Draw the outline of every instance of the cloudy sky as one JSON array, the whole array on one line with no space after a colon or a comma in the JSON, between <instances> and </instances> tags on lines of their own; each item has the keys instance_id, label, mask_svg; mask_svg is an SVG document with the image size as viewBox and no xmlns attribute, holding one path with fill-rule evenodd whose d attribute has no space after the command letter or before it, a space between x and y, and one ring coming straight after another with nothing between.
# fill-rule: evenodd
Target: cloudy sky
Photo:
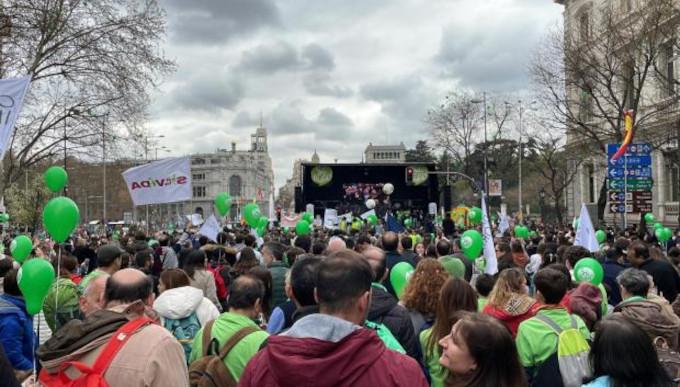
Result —
<instances>
[{"instance_id":1,"label":"cloudy sky","mask_svg":"<svg viewBox=\"0 0 680 387\"><path fill-rule=\"evenodd\" d=\"M153 102L150 131L167 135L161 144L171 148L173 156L230 147L233 140L239 148L249 147L250 135L259 124L261 113L269 135L269 147L278 188L291 176L295 158L310 158L316 148L323 162L359 162L366 144L404 143L408 147L429 136L423 120L428 108L441 100L448 91L465 88L502 93L519 92L528 87L526 69L529 54L546 29L561 19L562 7L547 0L161 0L168 14L167 55L177 61L178 71L166 81Z\"/></svg>"}]
</instances>

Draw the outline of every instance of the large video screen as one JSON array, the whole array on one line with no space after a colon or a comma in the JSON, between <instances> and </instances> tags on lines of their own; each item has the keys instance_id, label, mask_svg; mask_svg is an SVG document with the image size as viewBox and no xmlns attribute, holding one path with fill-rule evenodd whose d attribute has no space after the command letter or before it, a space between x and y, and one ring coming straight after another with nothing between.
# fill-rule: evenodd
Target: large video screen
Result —
<instances>
[{"instance_id":1,"label":"large video screen","mask_svg":"<svg viewBox=\"0 0 680 387\"><path fill-rule=\"evenodd\" d=\"M344 194L343 198L346 202L353 203L362 203L369 199L375 199L381 201L383 200L385 196L382 189L385 183L352 183L350 184L343 184L343 190Z\"/></svg>"}]
</instances>

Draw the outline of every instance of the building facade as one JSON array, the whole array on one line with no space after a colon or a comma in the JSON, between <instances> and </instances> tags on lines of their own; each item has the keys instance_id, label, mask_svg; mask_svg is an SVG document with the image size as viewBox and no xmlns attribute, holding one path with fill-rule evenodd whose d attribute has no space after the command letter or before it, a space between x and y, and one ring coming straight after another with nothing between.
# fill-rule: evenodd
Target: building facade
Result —
<instances>
[{"instance_id":1,"label":"building facade","mask_svg":"<svg viewBox=\"0 0 680 387\"><path fill-rule=\"evenodd\" d=\"M183 213L201 213L204 217L214 213L214 197L221 192L228 192L232 198L232 209L230 214L233 219L240 213L240 208L256 199L264 216L274 216L273 210L274 178L271 159L268 152L267 130L260 126L251 137L250 149L237 149L236 144L232 142L231 149L218 149L212 153L203 153L191 155L191 167L193 191L193 201L177 204Z\"/></svg>"},{"instance_id":2,"label":"building facade","mask_svg":"<svg viewBox=\"0 0 680 387\"><path fill-rule=\"evenodd\" d=\"M122 175L125 170L146 162L137 160L119 160L106 163L106 195L102 195L104 187L103 181L104 169L101 163L90 163L69 157L67 168L69 175L69 195L79 206L82 222L103 220L104 196L106 196L106 216L109 221L123 220L126 213L132 214L134 221L141 224L145 222L148 214L149 221L152 227L165 227L169 221L176 225L184 223L185 216L198 213L206 217L214 213L214 199L217 194L227 191L232 197L232 209L230 215L234 220L238 215L240 208L256 199L264 216L272 216L274 178L271 159L268 152L267 133L265 128L259 127L251 137L250 149L237 149L236 144L232 142L231 149L219 149L211 153L199 153L190 156L193 192L193 200L184 202L134 207Z\"/></svg>"},{"instance_id":3,"label":"building facade","mask_svg":"<svg viewBox=\"0 0 680 387\"><path fill-rule=\"evenodd\" d=\"M402 142L398 145L374 145L370 142L365 150L364 155L364 159L366 163L404 163L406 156L406 148Z\"/></svg>"},{"instance_id":4,"label":"building facade","mask_svg":"<svg viewBox=\"0 0 680 387\"><path fill-rule=\"evenodd\" d=\"M596 142L569 127L592 125L602 142L620 144L620 136L604 136L619 110L632 109L635 113L635 126L633 143L651 143L652 211L658 221L670 226L679 225L680 157L678 142L680 135L680 110L678 106L678 50L676 34L672 28L670 34L656 34L652 44L654 49L614 45L609 54L600 54L609 59L600 75L576 75L569 63L573 54L565 47L566 100L570 110L575 112L573 118L567 120L567 152L577 153ZM668 27L655 25L653 16L646 18L653 10L648 1L635 0L553 0L564 7L565 40L571 39L584 47L583 51L591 55L613 34L607 29L619 19L623 37L650 36L648 30L663 31ZM616 175L609 176L608 157L602 150L601 143L599 152L586 152L587 156L578 160L578 173L567 189L564 198L569 217L577 217L583 204L590 206L594 215L602 192L613 191L611 184ZM603 219L607 225L621 226L640 222L640 212L623 214L616 211L616 201L612 201L608 193ZM599 59L592 55L589 59L594 73ZM662 18L664 23L677 23L677 18ZM645 79L640 76L646 68L651 73ZM594 94L610 93L612 97L599 97ZM603 101L609 100L613 103L603 107ZM595 85L587 83L588 77L594 80ZM598 133L598 124L602 129ZM605 78L597 80L597 76Z\"/></svg>"}]
</instances>

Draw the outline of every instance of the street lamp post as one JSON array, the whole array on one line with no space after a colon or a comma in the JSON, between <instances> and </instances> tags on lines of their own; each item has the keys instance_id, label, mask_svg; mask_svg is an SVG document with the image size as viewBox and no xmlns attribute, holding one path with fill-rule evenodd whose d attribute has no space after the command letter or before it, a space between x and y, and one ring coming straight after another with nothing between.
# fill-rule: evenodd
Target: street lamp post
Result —
<instances>
[{"instance_id":1,"label":"street lamp post","mask_svg":"<svg viewBox=\"0 0 680 387\"><path fill-rule=\"evenodd\" d=\"M488 191L488 181L487 150L488 146L487 131L487 113L486 92L484 91L482 100L472 100L471 102L475 104L483 103L484 127L484 146L483 151L484 161L483 165L484 171L484 180L483 184L484 188L483 190L485 199L487 199ZM487 204L488 207L488 200L486 200Z\"/></svg>"},{"instance_id":2,"label":"street lamp post","mask_svg":"<svg viewBox=\"0 0 680 387\"><path fill-rule=\"evenodd\" d=\"M145 157L145 161L148 161L148 153L149 149L148 144L149 139L159 138L163 138L166 136L162 135L155 136L151 135L153 136L145 136L144 139ZM149 207L148 203L145 207L146 217L146 229L148 235L149 229Z\"/></svg>"},{"instance_id":3,"label":"street lamp post","mask_svg":"<svg viewBox=\"0 0 680 387\"><path fill-rule=\"evenodd\" d=\"M542 221L545 222L545 216L546 218L545 211L545 204L544 200L545 200L546 193L543 187L542 187L539 193L539 204Z\"/></svg>"}]
</instances>

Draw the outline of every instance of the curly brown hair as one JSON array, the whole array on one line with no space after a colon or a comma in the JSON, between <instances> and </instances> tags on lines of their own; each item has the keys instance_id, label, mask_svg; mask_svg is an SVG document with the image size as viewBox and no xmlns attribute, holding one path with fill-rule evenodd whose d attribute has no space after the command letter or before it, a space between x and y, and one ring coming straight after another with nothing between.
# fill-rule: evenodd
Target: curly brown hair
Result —
<instances>
[{"instance_id":1,"label":"curly brown hair","mask_svg":"<svg viewBox=\"0 0 680 387\"><path fill-rule=\"evenodd\" d=\"M402 296L402 302L407 309L415 310L421 313L425 314L429 313L435 315L439 304L439 296L442 287L449 277L443 266L436 259L422 259L417 266L413 276L407 285Z\"/></svg>"}]
</instances>

